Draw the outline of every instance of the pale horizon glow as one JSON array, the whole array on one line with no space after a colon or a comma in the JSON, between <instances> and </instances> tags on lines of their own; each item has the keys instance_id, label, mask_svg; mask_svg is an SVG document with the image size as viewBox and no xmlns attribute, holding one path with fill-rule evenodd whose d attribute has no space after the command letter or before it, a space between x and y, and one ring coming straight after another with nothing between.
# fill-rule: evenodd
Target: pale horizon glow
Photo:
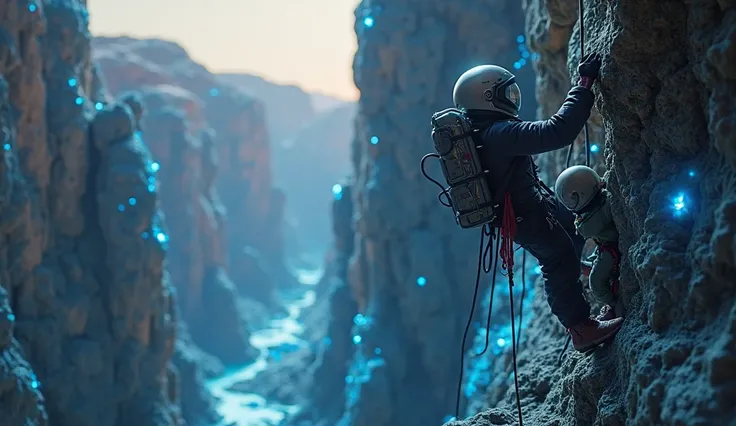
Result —
<instances>
[{"instance_id":1,"label":"pale horizon glow","mask_svg":"<svg viewBox=\"0 0 736 426\"><path fill-rule=\"evenodd\" d=\"M231 72L257 75L279 84L295 84L307 91L324 94L347 100L356 100L359 94L353 83L352 63L357 44L354 28L354 10L359 0L313 0L309 1L285 0L217 0L218 7L202 7L203 2L194 0L89 0L90 30L94 36L128 36L136 38L158 38L173 41L183 46L193 59L215 73Z\"/></svg>"}]
</instances>

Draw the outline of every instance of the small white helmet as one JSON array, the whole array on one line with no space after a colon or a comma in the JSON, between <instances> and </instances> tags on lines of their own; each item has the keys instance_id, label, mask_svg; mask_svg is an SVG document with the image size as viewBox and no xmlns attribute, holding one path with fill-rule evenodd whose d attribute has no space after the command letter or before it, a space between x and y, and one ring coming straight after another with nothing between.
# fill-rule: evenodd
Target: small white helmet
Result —
<instances>
[{"instance_id":1,"label":"small white helmet","mask_svg":"<svg viewBox=\"0 0 736 426\"><path fill-rule=\"evenodd\" d=\"M515 83L515 76L507 70L501 67L493 65L481 65L468 70L459 77L455 84L453 91L453 100L456 108L468 111L491 111L503 113L513 117L517 117L521 106L521 95L519 86Z\"/></svg>"},{"instance_id":2,"label":"small white helmet","mask_svg":"<svg viewBox=\"0 0 736 426\"><path fill-rule=\"evenodd\" d=\"M602 179L594 170L588 167L579 165L567 168L559 176L555 184L555 192L558 199L567 209L576 212L581 210L587 206L594 198L598 194L602 187Z\"/></svg>"}]
</instances>

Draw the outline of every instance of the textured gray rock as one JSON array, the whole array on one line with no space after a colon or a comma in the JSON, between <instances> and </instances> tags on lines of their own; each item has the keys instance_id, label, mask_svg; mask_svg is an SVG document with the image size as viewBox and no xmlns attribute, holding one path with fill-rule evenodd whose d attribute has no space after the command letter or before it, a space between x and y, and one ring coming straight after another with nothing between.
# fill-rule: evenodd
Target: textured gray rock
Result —
<instances>
[{"instance_id":1,"label":"textured gray rock","mask_svg":"<svg viewBox=\"0 0 736 426\"><path fill-rule=\"evenodd\" d=\"M482 1L478 2L410 1L363 1L355 11L359 47L354 61L355 81L361 93L357 131L354 145L356 232L356 252L348 277L361 314L353 331L356 351L348 377L346 412L340 424L362 425L437 424L453 412L458 375L461 337L469 309L476 270L479 234L458 229L451 214L437 203L436 189L420 175L419 159L432 149L429 125L431 113L452 105L452 87L457 77L473 65L494 62L514 70L513 63L519 64L518 79L524 93L532 93L533 75L528 63L532 57L516 42L524 22L521 6L517 1ZM535 108L532 96L525 98L523 114L528 116ZM430 167L431 174L439 173L438 167Z\"/></svg>"},{"instance_id":2,"label":"textured gray rock","mask_svg":"<svg viewBox=\"0 0 736 426\"><path fill-rule=\"evenodd\" d=\"M192 61L184 49L174 43L160 40L139 40L128 38L99 38L94 39L93 52L111 92L116 93L132 90L144 90L155 85L161 90L165 88L174 95L183 91L190 94L172 97L193 98L181 104L186 113L191 130L195 133L211 127L216 133L216 143L218 158L218 176L216 186L231 222L226 229L227 253L229 257L230 275L234 282L255 289L264 284L248 279L257 272L244 267L252 250L256 251L277 284L289 284L297 281L287 273L283 263L283 194L272 186L269 139L263 104L224 84L202 66Z\"/></svg>"},{"instance_id":3,"label":"textured gray rock","mask_svg":"<svg viewBox=\"0 0 736 426\"><path fill-rule=\"evenodd\" d=\"M148 149L135 134L136 111L125 103L107 103L89 56L88 14L84 3L71 0L63 2L0 1L3 57L0 84L2 132L4 139L2 170L2 273L0 345L0 402L3 425L156 425L178 425L183 423L175 401L177 384L169 361L174 349L176 325L174 295L163 273L167 234L158 212L156 191L148 191L148 179L153 176ZM135 208L120 210L120 206L135 204Z\"/></svg>"},{"instance_id":4,"label":"textured gray rock","mask_svg":"<svg viewBox=\"0 0 736 426\"><path fill-rule=\"evenodd\" d=\"M558 425L695 425L732 424L734 418L736 339L734 224L734 119L733 103L736 96L736 3L727 1L677 1L667 2L622 0L617 2L586 2L587 46L605 55L597 102L605 131L605 164L624 256L622 267L622 292L628 313L626 323L612 345L588 358L570 353L560 369L555 369L556 345L562 342L562 331L551 319L541 298L535 302L535 316L520 358L522 400L527 423ZM511 393L501 400L487 397L485 406L509 409L480 414L456 425L515 425ZM527 5L527 27L533 40L555 11L568 10L576 3L530 1ZM548 65L547 75L564 76L578 62L578 38L570 38L567 60ZM549 167L560 167L558 156L549 160ZM568 43L560 36L559 43Z\"/></svg>"}]
</instances>

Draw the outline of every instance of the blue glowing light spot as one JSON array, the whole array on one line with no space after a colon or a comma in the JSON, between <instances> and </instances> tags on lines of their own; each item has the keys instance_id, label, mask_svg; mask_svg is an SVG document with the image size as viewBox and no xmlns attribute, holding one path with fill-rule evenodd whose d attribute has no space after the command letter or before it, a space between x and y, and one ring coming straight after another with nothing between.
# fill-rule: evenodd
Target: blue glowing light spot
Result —
<instances>
[{"instance_id":1,"label":"blue glowing light spot","mask_svg":"<svg viewBox=\"0 0 736 426\"><path fill-rule=\"evenodd\" d=\"M374 25L374 20L372 17L368 16L369 17L364 18L363 23L365 27L370 28Z\"/></svg>"},{"instance_id":2,"label":"blue glowing light spot","mask_svg":"<svg viewBox=\"0 0 736 426\"><path fill-rule=\"evenodd\" d=\"M217 97L215 96L219 96L220 92L219 89L215 88L211 88L209 92L210 96Z\"/></svg>"},{"instance_id":3,"label":"blue glowing light spot","mask_svg":"<svg viewBox=\"0 0 736 426\"><path fill-rule=\"evenodd\" d=\"M34 12L37 10L37 7L35 3L30 3L28 7L29 11L33 13Z\"/></svg>"},{"instance_id":4,"label":"blue glowing light spot","mask_svg":"<svg viewBox=\"0 0 736 426\"><path fill-rule=\"evenodd\" d=\"M136 198L132 197L130 198L129 198L128 202L130 206L135 206L137 202Z\"/></svg>"},{"instance_id":5,"label":"blue glowing light spot","mask_svg":"<svg viewBox=\"0 0 736 426\"><path fill-rule=\"evenodd\" d=\"M34 389L38 389L39 385L39 382L37 380L33 380L31 384L31 387Z\"/></svg>"},{"instance_id":6,"label":"blue glowing light spot","mask_svg":"<svg viewBox=\"0 0 736 426\"><path fill-rule=\"evenodd\" d=\"M594 144L590 146L590 151L594 153L599 151L599 146L595 144Z\"/></svg>"},{"instance_id":7,"label":"blue glowing light spot","mask_svg":"<svg viewBox=\"0 0 736 426\"><path fill-rule=\"evenodd\" d=\"M99 102L95 103L95 108L97 111L101 111L104 107L103 103Z\"/></svg>"},{"instance_id":8,"label":"blue glowing light spot","mask_svg":"<svg viewBox=\"0 0 736 426\"><path fill-rule=\"evenodd\" d=\"M688 176L691 177L695 177L696 174L694 170L691 170L688 172Z\"/></svg>"},{"instance_id":9,"label":"blue glowing light spot","mask_svg":"<svg viewBox=\"0 0 736 426\"><path fill-rule=\"evenodd\" d=\"M525 64L526 66L526 59L522 58L517 62L523 67Z\"/></svg>"},{"instance_id":10,"label":"blue glowing light spot","mask_svg":"<svg viewBox=\"0 0 736 426\"><path fill-rule=\"evenodd\" d=\"M425 277L421 276L416 279L417 286L423 287L427 284L427 280Z\"/></svg>"},{"instance_id":11,"label":"blue glowing light spot","mask_svg":"<svg viewBox=\"0 0 736 426\"><path fill-rule=\"evenodd\" d=\"M446 423L457 420L458 419L454 416L448 415L443 418L443 423Z\"/></svg>"},{"instance_id":12,"label":"blue glowing light spot","mask_svg":"<svg viewBox=\"0 0 736 426\"><path fill-rule=\"evenodd\" d=\"M71 87L75 87L77 85L77 81L76 78L70 78L68 81L68 85Z\"/></svg>"},{"instance_id":13,"label":"blue glowing light spot","mask_svg":"<svg viewBox=\"0 0 736 426\"><path fill-rule=\"evenodd\" d=\"M4 150L6 151L10 151L12 147L11 146L9 143L5 143L3 146Z\"/></svg>"},{"instance_id":14,"label":"blue glowing light spot","mask_svg":"<svg viewBox=\"0 0 736 426\"><path fill-rule=\"evenodd\" d=\"M82 105L84 103L84 99L81 97L77 97L75 102L76 102L77 105Z\"/></svg>"},{"instance_id":15,"label":"blue glowing light spot","mask_svg":"<svg viewBox=\"0 0 736 426\"><path fill-rule=\"evenodd\" d=\"M160 164L157 162L152 162L151 165L151 170L154 172L158 172L160 169Z\"/></svg>"},{"instance_id":16,"label":"blue glowing light spot","mask_svg":"<svg viewBox=\"0 0 736 426\"><path fill-rule=\"evenodd\" d=\"M517 70L521 69L521 65L518 61L513 64L513 67Z\"/></svg>"},{"instance_id":17,"label":"blue glowing light spot","mask_svg":"<svg viewBox=\"0 0 736 426\"><path fill-rule=\"evenodd\" d=\"M11 313L8 313L6 316L7 320L11 321L11 322L15 320L15 315Z\"/></svg>"},{"instance_id":18,"label":"blue glowing light spot","mask_svg":"<svg viewBox=\"0 0 736 426\"><path fill-rule=\"evenodd\" d=\"M376 136L372 136L370 139L370 143L374 145L378 144L379 142L379 138Z\"/></svg>"},{"instance_id":19,"label":"blue glowing light spot","mask_svg":"<svg viewBox=\"0 0 736 426\"><path fill-rule=\"evenodd\" d=\"M335 200L341 200L343 196L343 187L339 184L334 184L332 188L333 195Z\"/></svg>"},{"instance_id":20,"label":"blue glowing light spot","mask_svg":"<svg viewBox=\"0 0 736 426\"><path fill-rule=\"evenodd\" d=\"M499 338L496 343L497 343L498 346L503 347L506 345L506 342L504 338Z\"/></svg>"},{"instance_id":21,"label":"blue glowing light spot","mask_svg":"<svg viewBox=\"0 0 736 426\"><path fill-rule=\"evenodd\" d=\"M151 193L155 192L156 188L155 184L149 184L148 187L148 191Z\"/></svg>"},{"instance_id":22,"label":"blue glowing light spot","mask_svg":"<svg viewBox=\"0 0 736 426\"><path fill-rule=\"evenodd\" d=\"M542 273L542 269L539 265L534 268L533 272L538 275Z\"/></svg>"},{"instance_id":23,"label":"blue glowing light spot","mask_svg":"<svg viewBox=\"0 0 736 426\"><path fill-rule=\"evenodd\" d=\"M345 377L345 383L348 384L352 384L354 381L354 377L349 375Z\"/></svg>"},{"instance_id":24,"label":"blue glowing light spot","mask_svg":"<svg viewBox=\"0 0 736 426\"><path fill-rule=\"evenodd\" d=\"M149 237L149 233L144 231L141 235L142 239L147 240Z\"/></svg>"},{"instance_id":25,"label":"blue glowing light spot","mask_svg":"<svg viewBox=\"0 0 736 426\"><path fill-rule=\"evenodd\" d=\"M520 44L525 42L525 36L523 35L518 35L516 41Z\"/></svg>"},{"instance_id":26,"label":"blue glowing light spot","mask_svg":"<svg viewBox=\"0 0 736 426\"><path fill-rule=\"evenodd\" d=\"M675 211L676 215L679 215L687 211L687 202L686 197L684 193L680 193L674 197L672 201L672 206Z\"/></svg>"},{"instance_id":27,"label":"blue glowing light spot","mask_svg":"<svg viewBox=\"0 0 736 426\"><path fill-rule=\"evenodd\" d=\"M327 346L330 346L332 343L332 339L329 337L327 336L323 338L323 344Z\"/></svg>"},{"instance_id":28,"label":"blue glowing light spot","mask_svg":"<svg viewBox=\"0 0 736 426\"><path fill-rule=\"evenodd\" d=\"M123 204L119 204L117 208L117 209L119 212L123 212L125 210L125 206Z\"/></svg>"},{"instance_id":29,"label":"blue glowing light spot","mask_svg":"<svg viewBox=\"0 0 736 426\"><path fill-rule=\"evenodd\" d=\"M363 338L359 335L355 335L354 337L353 335L353 343L357 345L357 344L361 343L362 339Z\"/></svg>"},{"instance_id":30,"label":"blue glowing light spot","mask_svg":"<svg viewBox=\"0 0 736 426\"><path fill-rule=\"evenodd\" d=\"M381 355L382 351L382 349L378 347L374 349L374 354L377 355Z\"/></svg>"},{"instance_id":31,"label":"blue glowing light spot","mask_svg":"<svg viewBox=\"0 0 736 426\"><path fill-rule=\"evenodd\" d=\"M525 50L525 51L522 52L522 58L528 59L531 56L529 52Z\"/></svg>"},{"instance_id":32,"label":"blue glowing light spot","mask_svg":"<svg viewBox=\"0 0 736 426\"><path fill-rule=\"evenodd\" d=\"M164 243L168 241L168 239L167 235L162 232L158 232L156 235L156 239L161 243Z\"/></svg>"},{"instance_id":33,"label":"blue glowing light spot","mask_svg":"<svg viewBox=\"0 0 736 426\"><path fill-rule=\"evenodd\" d=\"M362 326L366 325L368 321L366 317L362 314L358 313L360 314L356 314L353 320L354 324L358 326Z\"/></svg>"}]
</instances>

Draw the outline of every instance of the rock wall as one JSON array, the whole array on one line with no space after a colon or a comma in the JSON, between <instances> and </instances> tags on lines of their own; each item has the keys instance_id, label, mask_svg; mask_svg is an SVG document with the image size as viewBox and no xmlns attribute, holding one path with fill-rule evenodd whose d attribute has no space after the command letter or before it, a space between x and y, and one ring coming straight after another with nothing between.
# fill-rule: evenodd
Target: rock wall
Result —
<instances>
[{"instance_id":1,"label":"rock wall","mask_svg":"<svg viewBox=\"0 0 736 426\"><path fill-rule=\"evenodd\" d=\"M226 233L231 278L237 283L249 283L255 291L260 284L250 278L259 272L248 265L263 264L272 274L276 283L291 283L296 281L286 273L283 263L283 194L272 186L269 139L263 104L224 84L202 66L192 61L184 49L173 43L160 40L139 40L128 38L109 38L99 37L94 39L93 54L112 93L145 89L152 86L167 87L170 92L189 92L195 99L185 108L192 132L198 132L209 127L215 131L218 159L218 176L216 187L230 219Z\"/></svg>"},{"instance_id":2,"label":"rock wall","mask_svg":"<svg viewBox=\"0 0 736 426\"><path fill-rule=\"evenodd\" d=\"M624 256L622 266L622 293L628 316L613 344L588 358L571 352L560 369L556 369L556 344L562 341L561 329L552 320L541 298L535 302L535 318L529 330L529 340L521 356L521 394L526 424L619 425L698 425L733 423L736 349L734 222L734 119L733 101L736 95L736 3L729 1L676 1L668 2L623 0L616 2L585 2L585 20L588 49L600 51L605 57L596 98L605 131L605 164ZM457 425L515 424L511 393L500 399L487 397L485 407L498 407ZM576 1L529 1L527 7L528 29L540 28L556 11L574 9ZM550 66L546 75L563 75L578 63L578 39L561 37L560 43L570 43L566 60Z\"/></svg>"},{"instance_id":3,"label":"rock wall","mask_svg":"<svg viewBox=\"0 0 736 426\"><path fill-rule=\"evenodd\" d=\"M90 41L86 3L72 0L61 2L0 1L3 59L0 63L0 116L4 144L2 169L0 272L2 276L0 336L0 407L4 425L72 425L76 426L173 425L183 424L176 401L179 397L175 371L169 360L174 351L176 324L174 294L164 274L166 230L157 207L157 192L148 190L148 180L154 176L149 151L135 133L137 113L126 103L108 103L90 60ZM133 199L136 208L119 211Z\"/></svg>"},{"instance_id":4,"label":"rock wall","mask_svg":"<svg viewBox=\"0 0 736 426\"><path fill-rule=\"evenodd\" d=\"M437 200L436 189L421 176L418 160L433 148L430 136L429 118L433 112L451 106L453 82L469 67L484 63L498 63L516 72L523 92L532 94L533 76L528 64L532 58L519 36L524 20L520 2L491 0L478 2L410 1L363 1L356 10L356 31L360 45L354 61L355 81L361 92L356 138L353 148L355 173L356 251L348 276L360 309L353 332L356 351L348 377L346 413L339 424L364 425L437 424L453 412L459 368L461 339L470 306L477 264L479 233L459 230L450 211L442 209ZM525 96L523 114L528 116L535 108L532 96ZM431 167L429 173L439 174L439 167Z\"/></svg>"},{"instance_id":5,"label":"rock wall","mask_svg":"<svg viewBox=\"0 0 736 426\"><path fill-rule=\"evenodd\" d=\"M188 110L195 116L200 112L196 97L181 90L172 93L169 86L151 88L142 93L143 116L142 135L149 143L159 171L160 200L163 211L169 213L166 219L172 244L169 251L168 262L171 281L180 291L180 310L188 325L193 340L227 365L239 365L252 360L257 354L249 342L249 334L243 314L237 304L237 292L227 273L226 236L225 211L215 187L218 161L213 131L207 130L193 135L185 114ZM219 324L213 330L212 324Z\"/></svg>"}]
</instances>

